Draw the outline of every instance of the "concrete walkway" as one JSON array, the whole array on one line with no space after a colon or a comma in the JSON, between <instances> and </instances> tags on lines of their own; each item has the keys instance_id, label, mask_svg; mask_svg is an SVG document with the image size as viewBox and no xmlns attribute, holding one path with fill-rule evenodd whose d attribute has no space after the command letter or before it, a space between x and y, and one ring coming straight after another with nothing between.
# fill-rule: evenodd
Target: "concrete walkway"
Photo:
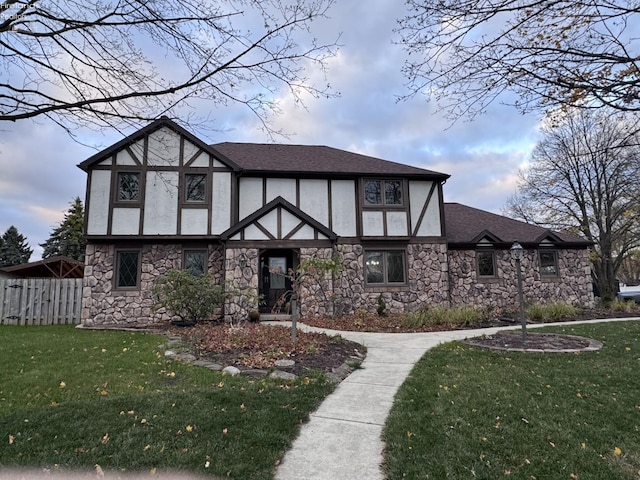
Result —
<instances>
[{"instance_id":1,"label":"concrete walkway","mask_svg":"<svg viewBox=\"0 0 640 480\"><path fill-rule=\"evenodd\" d=\"M385 478L381 469L384 445L381 436L384 424L389 413L396 393L409 374L415 363L430 349L442 343L482 335L490 335L502 330L521 327L507 327L427 333L377 333L343 332L321 329L300 325L300 330L339 334L344 338L365 345L368 351L361 369L356 370L339 385L310 417L276 471L276 480L377 480ZM588 323L633 320L640 318L592 320ZM556 323L540 325L529 325L528 328L567 324Z\"/></svg>"}]
</instances>

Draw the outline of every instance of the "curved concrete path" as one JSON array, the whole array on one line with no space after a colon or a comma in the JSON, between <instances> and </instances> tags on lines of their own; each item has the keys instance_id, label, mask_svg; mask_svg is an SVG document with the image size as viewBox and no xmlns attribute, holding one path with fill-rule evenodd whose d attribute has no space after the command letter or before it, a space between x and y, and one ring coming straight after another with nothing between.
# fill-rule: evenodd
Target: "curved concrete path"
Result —
<instances>
[{"instance_id":1,"label":"curved concrete path","mask_svg":"<svg viewBox=\"0 0 640 480\"><path fill-rule=\"evenodd\" d=\"M396 393L417 361L430 349L442 343L483 335L490 335L502 330L521 327L506 327L426 333L376 333L348 332L320 329L299 324L299 330L338 334L347 339L365 345L368 351L361 369L356 370L337 387L310 416L310 421L302 426L300 433L276 471L276 480L380 480L384 478L382 468L384 443L381 436L384 424L389 413ZM636 320L640 318L625 318L574 322L571 324ZM546 324L528 325L528 328L562 325L567 323L550 323ZM284 322L264 322L282 325Z\"/></svg>"}]
</instances>

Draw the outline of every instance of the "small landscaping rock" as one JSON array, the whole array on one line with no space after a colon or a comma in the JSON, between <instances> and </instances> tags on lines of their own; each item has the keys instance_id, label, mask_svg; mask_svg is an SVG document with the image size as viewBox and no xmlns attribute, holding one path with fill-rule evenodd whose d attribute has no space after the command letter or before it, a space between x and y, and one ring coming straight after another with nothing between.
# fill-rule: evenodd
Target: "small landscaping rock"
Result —
<instances>
[{"instance_id":1,"label":"small landscaping rock","mask_svg":"<svg viewBox=\"0 0 640 480\"><path fill-rule=\"evenodd\" d=\"M205 360L196 360L193 362L193 366L194 365L202 367L207 368L214 371L220 371L223 369L222 365L212 362Z\"/></svg>"},{"instance_id":2,"label":"small landscaping rock","mask_svg":"<svg viewBox=\"0 0 640 480\"><path fill-rule=\"evenodd\" d=\"M242 370L240 374L251 377L256 377L260 378L265 377L269 374L267 370L259 369L249 369L245 370Z\"/></svg>"},{"instance_id":3,"label":"small landscaping rock","mask_svg":"<svg viewBox=\"0 0 640 480\"><path fill-rule=\"evenodd\" d=\"M167 357L172 358L176 356L178 354L175 351L171 350L167 350L164 352L164 356Z\"/></svg>"},{"instance_id":4,"label":"small landscaping rock","mask_svg":"<svg viewBox=\"0 0 640 480\"><path fill-rule=\"evenodd\" d=\"M271 378L277 378L287 380L294 380L298 377L296 375L288 372L284 372L279 370L275 370L268 376Z\"/></svg>"},{"instance_id":5,"label":"small landscaping rock","mask_svg":"<svg viewBox=\"0 0 640 480\"><path fill-rule=\"evenodd\" d=\"M279 359L274 362L275 367L280 368L285 368L285 369L289 368L293 368L295 365L295 361L287 359Z\"/></svg>"},{"instance_id":6,"label":"small landscaping rock","mask_svg":"<svg viewBox=\"0 0 640 480\"><path fill-rule=\"evenodd\" d=\"M176 360L184 362L192 362L196 360L196 358L194 355L186 353L180 353L174 357L175 359Z\"/></svg>"},{"instance_id":7,"label":"small landscaping rock","mask_svg":"<svg viewBox=\"0 0 640 480\"><path fill-rule=\"evenodd\" d=\"M236 367L232 366L228 366L222 369L222 373L226 375L235 376L239 375L242 371Z\"/></svg>"}]
</instances>

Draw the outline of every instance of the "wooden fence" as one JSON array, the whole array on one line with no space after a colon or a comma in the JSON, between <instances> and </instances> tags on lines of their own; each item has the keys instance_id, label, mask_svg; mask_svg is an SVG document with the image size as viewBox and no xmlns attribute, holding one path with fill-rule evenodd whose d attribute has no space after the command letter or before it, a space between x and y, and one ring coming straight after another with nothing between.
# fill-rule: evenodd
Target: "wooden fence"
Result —
<instances>
[{"instance_id":1,"label":"wooden fence","mask_svg":"<svg viewBox=\"0 0 640 480\"><path fill-rule=\"evenodd\" d=\"M30 279L0 279L0 324L13 325L41 325L64 324L80 324L81 311L83 279L66 279L32 278Z\"/></svg>"}]
</instances>

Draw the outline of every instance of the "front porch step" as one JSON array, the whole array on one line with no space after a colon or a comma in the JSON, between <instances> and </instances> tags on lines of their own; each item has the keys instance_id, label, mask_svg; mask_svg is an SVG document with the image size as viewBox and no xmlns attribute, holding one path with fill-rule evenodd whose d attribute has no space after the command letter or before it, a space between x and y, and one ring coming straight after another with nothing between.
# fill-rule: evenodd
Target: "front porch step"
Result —
<instances>
[{"instance_id":1,"label":"front porch step","mask_svg":"<svg viewBox=\"0 0 640 480\"><path fill-rule=\"evenodd\" d=\"M291 319L291 315L289 314L279 314L261 313L260 316L260 321L290 321Z\"/></svg>"}]
</instances>

